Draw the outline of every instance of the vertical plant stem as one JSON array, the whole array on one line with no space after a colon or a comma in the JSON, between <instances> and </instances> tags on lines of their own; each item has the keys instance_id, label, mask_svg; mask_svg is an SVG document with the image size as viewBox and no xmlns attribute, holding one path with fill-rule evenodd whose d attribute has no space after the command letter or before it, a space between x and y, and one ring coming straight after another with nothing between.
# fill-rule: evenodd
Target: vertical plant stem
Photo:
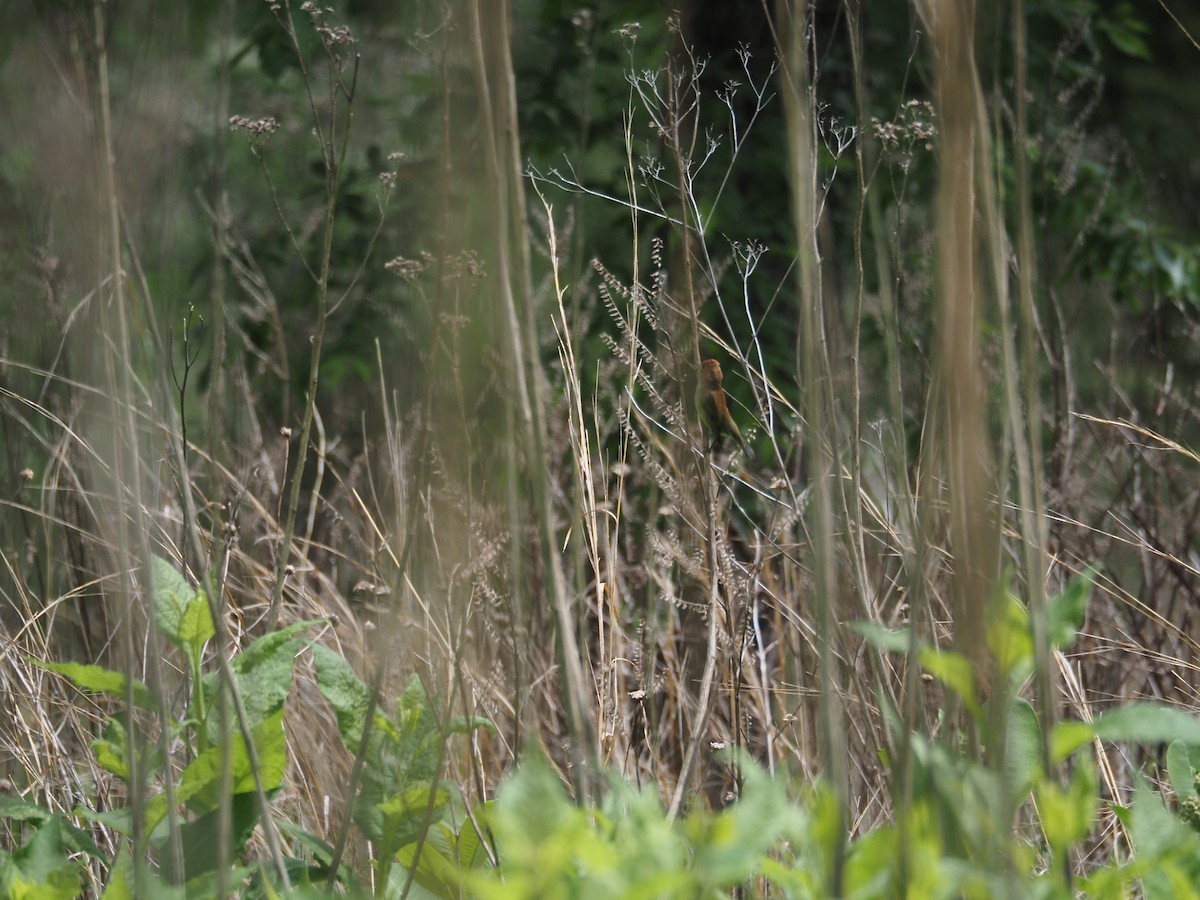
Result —
<instances>
[{"instance_id":1,"label":"vertical plant stem","mask_svg":"<svg viewBox=\"0 0 1200 900\"><path fill-rule=\"evenodd\" d=\"M511 263L513 247L509 240L528 241L525 234L510 236L512 194L522 190L522 184L512 177L513 168L504 166L493 109L492 80L484 44L480 0L470 0L471 33L482 124L481 130L488 196L497 248L498 282L506 318L513 373L516 381L518 409L525 446L531 451L525 465L534 503L534 512L548 588L558 623L558 646L563 675L568 724L575 764L572 769L578 797L583 799L586 762L592 758L593 741L587 723L588 700L574 617L568 602L565 577L558 552L548 480L551 468L547 445L542 392L538 374L536 331L531 329L533 297L526 293L520 300L526 307L524 327L514 294L514 274ZM510 56L506 43L495 48L506 62ZM511 86L508 78L501 78L499 88L504 96ZM507 105L515 108L515 97L494 104L502 110Z\"/></svg>"},{"instance_id":2,"label":"vertical plant stem","mask_svg":"<svg viewBox=\"0 0 1200 900\"><path fill-rule=\"evenodd\" d=\"M990 680L984 629L986 601L990 598L997 576L999 535L996 521L989 447L983 417L985 399L978 357L979 307L976 263L976 204L975 163L983 135L978 133L973 3L940 0L933 15L935 94L940 126L940 173L936 201L936 255L937 363L935 390L949 503L951 541L955 560L954 587L955 645L967 658L978 661L976 674L985 696Z\"/></svg>"},{"instance_id":3,"label":"vertical plant stem","mask_svg":"<svg viewBox=\"0 0 1200 900\"><path fill-rule=\"evenodd\" d=\"M1014 156L1018 207L1019 313L1021 375L1024 383L1028 467L1019 472L1023 493L1021 503L1027 586L1033 627L1043 738L1043 760L1049 773L1049 738L1055 719L1056 699L1046 622L1046 593L1043 573L1047 571L1047 543L1044 486L1041 407L1039 392L1039 360L1035 338L1035 313L1034 292L1038 282L1037 260L1034 253L1032 208L1028 158L1027 43L1024 0L1016 0L1013 10L1016 63Z\"/></svg>"},{"instance_id":4,"label":"vertical plant stem","mask_svg":"<svg viewBox=\"0 0 1200 900\"><path fill-rule=\"evenodd\" d=\"M212 347L209 367L211 372L207 426L210 445L216 447L226 446L228 433L225 422L228 399L226 395L226 301L228 236L230 212L226 174L226 156L229 140L229 104L230 100L232 43L236 0L222 0L220 20L220 51L221 57L216 86L215 141L213 167L211 182L214 238L213 248L210 320Z\"/></svg>"},{"instance_id":5,"label":"vertical plant stem","mask_svg":"<svg viewBox=\"0 0 1200 900\"><path fill-rule=\"evenodd\" d=\"M112 416L109 423L112 433L111 499L117 535L114 555L117 571L118 595L124 605L120 635L126 680L125 709L134 710L133 685L137 673L133 665L139 648L132 632L138 587L133 571L148 572L149 555L141 522L142 504L139 443L134 415L128 315L121 254L121 219L117 190L106 40L107 25L102 0L94 0L92 9L96 59L100 124L99 147L103 197L108 219L100 233L104 246L101 259L106 260L117 323L103 346ZM132 713L125 720L134 854L140 855L146 848L145 817L145 772L140 764L140 735ZM173 840L171 852L177 866L182 862L177 842Z\"/></svg>"},{"instance_id":6,"label":"vertical plant stem","mask_svg":"<svg viewBox=\"0 0 1200 900\"><path fill-rule=\"evenodd\" d=\"M839 478L841 506L844 519L850 570L855 580L851 593L859 598L863 619L872 621L877 614L872 602L875 592L868 570L863 509L863 489L862 380L861 358L866 266L863 241L868 199L868 163L866 147L868 125L863 74L860 0L845 0L855 88L857 138L854 142L855 164L858 191L855 205L853 235L855 285L851 347L851 395L848 478ZM869 694L886 698L894 706L897 700L893 683L887 676L882 654L878 647L867 643L864 649L872 678ZM831 411L838 408L832 389L827 396ZM843 459L842 454L835 443L834 460ZM836 439L841 429L834 427L831 435ZM864 692L859 680L855 685L860 694ZM831 370L827 384L833 384ZM863 696L864 705L871 697Z\"/></svg>"},{"instance_id":7,"label":"vertical plant stem","mask_svg":"<svg viewBox=\"0 0 1200 900\"><path fill-rule=\"evenodd\" d=\"M812 32L807 5L801 9L787 0L778 3L783 35L784 108L791 163L789 174L793 220L797 231L798 278L801 318L797 347L797 371L803 372L805 435L810 457L812 503L807 520L812 545L813 589L819 661L820 747L824 773L836 797L837 823L832 845L828 890L832 896L841 896L847 839L848 779L838 657L835 606L838 595L833 543L834 535L832 480L836 468L828 429L834 427L828 404L831 377L825 350L819 249L817 242L817 150L815 86L810 76Z\"/></svg>"},{"instance_id":8,"label":"vertical plant stem","mask_svg":"<svg viewBox=\"0 0 1200 900\"><path fill-rule=\"evenodd\" d=\"M334 94L331 98L330 122L326 131L322 131L315 104L312 109L316 135L321 147L325 186L325 207L323 217L323 237L319 272L316 283L317 297L314 326L311 343L304 415L297 445L297 451L283 525L276 572L267 620L267 631L274 630L278 622L284 584L288 571L291 550L317 400L320 367L328 310L329 277L335 220L340 156L336 144L336 113L339 98ZM348 113L343 140L348 134L351 117ZM309 71L301 68L307 84ZM331 58L327 64L334 67L335 61ZM295 50L303 61L298 45ZM296 41L292 27L292 41Z\"/></svg>"},{"instance_id":9,"label":"vertical plant stem","mask_svg":"<svg viewBox=\"0 0 1200 900\"><path fill-rule=\"evenodd\" d=\"M707 546L709 573L707 607L707 641L698 698L696 719L692 724L690 737L668 811L668 817L674 820L679 814L699 752L706 741L707 723L714 706L714 689L719 649L718 632L721 615L719 584L720 559L716 532L718 517L716 506L717 491L716 470L714 464L704 467L702 495L705 501L705 516L708 523L708 537Z\"/></svg>"}]
</instances>

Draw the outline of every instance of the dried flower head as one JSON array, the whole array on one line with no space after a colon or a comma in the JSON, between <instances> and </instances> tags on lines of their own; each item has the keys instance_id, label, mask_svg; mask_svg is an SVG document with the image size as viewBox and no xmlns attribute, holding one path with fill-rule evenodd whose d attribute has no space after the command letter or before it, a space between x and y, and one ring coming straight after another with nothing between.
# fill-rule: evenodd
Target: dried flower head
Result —
<instances>
[{"instance_id":1,"label":"dried flower head","mask_svg":"<svg viewBox=\"0 0 1200 900\"><path fill-rule=\"evenodd\" d=\"M422 251L419 259L407 258L398 256L384 263L385 270L398 277L410 280L416 279L428 269L433 263L433 256L427 251Z\"/></svg>"}]
</instances>

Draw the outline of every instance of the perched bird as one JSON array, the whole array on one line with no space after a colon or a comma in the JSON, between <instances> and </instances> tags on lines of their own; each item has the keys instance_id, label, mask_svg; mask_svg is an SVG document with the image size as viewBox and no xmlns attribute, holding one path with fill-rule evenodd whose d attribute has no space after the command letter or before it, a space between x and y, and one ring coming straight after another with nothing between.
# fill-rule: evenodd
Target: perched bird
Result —
<instances>
[{"instance_id":1,"label":"perched bird","mask_svg":"<svg viewBox=\"0 0 1200 900\"><path fill-rule=\"evenodd\" d=\"M697 411L700 419L711 438L710 450L718 450L725 435L731 436L742 449L748 459L753 457L753 453L730 414L726 395L722 385L723 375L719 362L714 359L704 359L701 363L700 379L697 388L696 401Z\"/></svg>"}]
</instances>

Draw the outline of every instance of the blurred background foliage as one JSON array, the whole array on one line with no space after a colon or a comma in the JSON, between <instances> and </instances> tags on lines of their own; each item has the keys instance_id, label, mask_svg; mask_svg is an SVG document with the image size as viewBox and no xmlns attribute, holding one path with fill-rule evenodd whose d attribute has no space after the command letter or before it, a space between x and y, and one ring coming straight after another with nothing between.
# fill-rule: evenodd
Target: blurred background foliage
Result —
<instances>
[{"instance_id":1,"label":"blurred background foliage","mask_svg":"<svg viewBox=\"0 0 1200 900\"><path fill-rule=\"evenodd\" d=\"M105 5L117 166L132 276L147 301L135 309L133 352L142 371L162 372L154 346L168 346L181 366L181 322L195 308L196 388L220 385L188 410L191 439L223 447L230 472L277 463L272 434L297 425L303 401L316 288L308 272L320 250L324 173L308 115L329 105L319 86L310 98L299 60L286 49L270 2L122 2ZM1028 10L1031 193L1040 281L1036 293L1048 415L1044 440L1051 487L1065 491L1074 448L1069 410L1083 408L1148 425L1190 447L1200 443L1194 403L1200 368L1200 224L1194 214L1200 182L1191 124L1198 116L1200 14L1184 4L1030 0ZM664 241L668 278L678 277L677 199L658 190L676 176L639 92L663 87L666 70L697 80L699 141L712 140L712 157L693 174L723 307L746 313L726 318L706 304L702 318L742 353L759 340L769 375L796 386L799 311L794 284L795 233L788 198L782 105L775 91L772 25L757 4L624 2L583 5L555 0L516 0L511 32L521 164L555 208L584 389L612 416L618 399L596 389L606 376L614 324L598 297L594 259L626 285L633 277L627 167L641 173L638 254L649 260L652 241ZM327 454L349 472L364 464L364 445L381 427L376 340L399 411L412 410L421 393L411 373L437 367L437 341L481 348L457 396L443 383L445 404L467 404L483 422L503 420L508 377L490 345L498 303L483 302L484 316L466 314L465 296L487 296L486 194L471 172L481 154L478 85L458 35L466 21L452 5L353 0L337 13L355 35L353 127L340 165L330 283L336 306L328 319L320 391ZM857 111L843 2L820 0L814 5L821 154L823 284L832 352L844 355L861 327L865 420L888 414L884 360L897 351L906 395L904 430L915 447L924 419L933 318L931 212L937 165L925 35L914 6L874 3L863 9L864 108ZM95 165L93 5L78 0L13 0L0 11L0 102L7 133L0 147L0 352L6 384L69 421L74 391L94 360L101 180ZM998 135L1012 133L1010 5L981 5L978 49ZM531 226L541 354L552 387L558 387L543 222L534 202ZM873 193L864 236L864 310L855 319L855 242L860 164ZM39 452L15 431L4 441L11 478L36 463ZM449 300L432 302L433 260L442 260L459 278ZM261 138L230 130L229 117L274 118L280 131ZM1012 159L997 149L994 159L1008 205L1017 194ZM895 296L900 344L892 349L880 296ZM738 252L766 248L751 279L738 274ZM748 384L735 375L726 388L743 407L752 403ZM311 23L298 15L300 45L318 51ZM381 172L394 170L386 216L381 216Z\"/></svg>"},{"instance_id":2,"label":"blurred background foliage","mask_svg":"<svg viewBox=\"0 0 1200 900\"><path fill-rule=\"evenodd\" d=\"M1200 226L1194 216L1200 173L1188 124L1200 114L1200 95L1186 89L1200 69L1195 10L1122 2L1032 0L1028 8L1034 207L1046 290L1056 296L1061 322L1043 322L1051 347L1070 330L1078 355L1153 373L1171 358L1181 378L1196 377L1199 351L1184 324L1200 301ZM283 425L294 414L303 373L312 289L281 226L260 167L218 117L223 40L230 55L228 114L276 117L285 135L303 126L304 84L267 2L164 4L132 0L111 6L108 23L122 187L159 321L176 322L192 304L205 316L214 292L213 220L219 191L229 196L230 239L253 263L278 302L278 320L259 302L234 289L229 351L246 359L251 373L275 372L291 389L263 378L261 401ZM731 112L745 128L756 108L749 82L768 84L774 57L770 26L759 4L681 3L675 28L667 28L664 5L649 0L585 5L554 0L518 0L512 14L521 147L534 171L566 173L596 194L624 197L626 118L635 164L654 161L657 141L645 114L631 107L629 74L654 70L685 40L699 62L707 128L722 141L698 181L698 196L714 198L730 156ZM374 337L403 354L422 354L430 324L414 283L389 276L380 262L434 250L431 216L440 157L442 71L455 98L474 90L464 59L448 59L438 30L459 27L436 2L396 4L357 0L341 11L360 43L352 141L341 177L332 284L343 288L353 279L377 225L377 177L393 151L405 154L376 254L332 322L322 372L325 389L351 402L330 405L350 416L372 379ZM84 90L89 5L68 0L16 0L1 11L0 84L8 134L0 154L0 206L6 335L47 368L79 290L66 290L96 244L86 232L90 176L78 150L90 140ZM929 100L921 27L905 4L874 4L863 10L866 108L858 124L842 3L820 0L815 22L824 50L817 67L828 137L823 169L828 188L821 251L830 265L826 289L846 326L857 184L856 156L838 150L832 133L902 121L906 102ZM749 302L757 317L769 306L773 324L797 320L789 276L794 241L784 186L782 112L777 98L765 105L712 213L707 235L718 251L756 240L767 247ZM869 151L867 165L881 165L883 214L905 255L894 266L913 354L922 354L926 265L902 232L925 229L935 167L921 141ZM589 284L591 258L628 279L629 211L604 198L562 191L550 197L569 216L567 279L576 295ZM277 139L261 157L302 250L312 253L318 230L305 224L323 188L323 173L310 143ZM997 36L1007 34L1009 6L983 8L980 47L988 90L1002 91L1011 81L1012 56ZM762 334L770 357L789 370L795 353L793 325ZM466 110L453 127L454 143L467 155L478 150L477 126ZM21 315L41 289L51 318ZM1103 378L1081 369L1080 389L1105 391ZM738 274L726 264L723 291L739 296ZM716 98L735 83L728 111ZM481 200L468 195L454 198L468 208Z\"/></svg>"},{"instance_id":3,"label":"blurred background foliage","mask_svg":"<svg viewBox=\"0 0 1200 900\"><path fill-rule=\"evenodd\" d=\"M701 346L727 360L726 383L744 427L761 407L745 371L760 346L766 374L793 407L801 407L799 252L774 34L762 4L512 0L510 50L517 102L508 121L487 78L505 69L469 54L467 3L349 0L333 12L297 14L298 59L283 37L271 0L10 0L0 7L0 522L6 596L38 597L77 629L58 628L66 657L95 658L111 645L113 611L102 603L111 563L85 446L64 437L63 422L90 436L104 424L103 325L110 301L96 83L97 22L107 44L132 364L150 388L134 399L148 446L186 420L188 441L206 456L182 472L166 452L149 456L156 493L145 501L164 545L183 546L179 486L195 479L202 528L217 548L240 502L262 504L240 522L242 554L231 577L239 611L261 608L303 411L330 169L310 135L337 104L320 66L320 29L345 27L355 36L344 73L354 105L344 152L339 146L316 443L322 463L305 471L313 497L300 543L311 565L289 575L289 601L339 610L339 637L358 650L400 564L383 558L419 499L427 530L412 568L418 598L437 598L405 623L428 669L449 681L477 676L472 700L498 722L501 736L486 752L507 763L521 746L521 705L540 703L544 736L568 733L547 602L550 569L538 546L565 556L580 632L621 631L606 721L636 722L619 736L634 763L657 777L678 774L697 655L695 606L683 595L699 584L653 435L617 420L650 384L618 379L623 326L671 340L648 322L622 326L604 294L663 273L655 299L682 297L681 174L689 178L714 278L696 293L709 335ZM1034 286L1051 556L1066 568L1104 564L1104 594L1079 642L1089 697L1196 696L1199 497L1192 456L1159 452L1149 433L1200 447L1200 164L1192 124L1200 117L1200 11L1185 3L1027 0L1029 159L1037 278ZM821 287L834 378L849 381L847 360L856 351L862 372L861 408L839 407L886 456L889 359L900 373L902 433L911 449L922 439L929 393L935 322L934 200L940 173L923 2L862 5L861 94L848 39L845 0L814 0ZM519 439L514 371L525 362L504 340L494 203L481 176L487 141L504 132L520 141L517 165L525 174L529 222L513 222L511 245L529 249L537 376L546 384L548 455ZM720 711L732 742L752 744L780 723L799 734L794 757L807 767L813 730L797 724L813 649L801 640L811 587L794 505L772 538L785 575L767 613L782 643L759 720L732 703ZM1017 221L1011 4L978 3L978 69L998 140L989 148L1006 222ZM941 585L945 571L904 573L902 526L882 522L873 538L874 613L900 622L907 615L904 576ZM683 174L651 116L672 83L696 88L692 154L706 160ZM584 481L627 517L605 551L612 559L589 560L581 538ZM553 204L577 382L561 370L547 226L536 192ZM990 425L1000 447L999 338L993 309L979 323ZM559 544L535 532L528 473L548 465ZM758 497L731 507L728 558L754 555ZM857 754L873 814L888 801L874 758L886 729L876 720ZM592 458L572 444L568 391L577 389L599 446ZM878 465L886 508L909 472ZM670 401L685 393L677 372L651 373ZM797 416L777 423L789 467ZM413 435L434 419L435 447L419 453ZM678 696L664 696L667 668L681 660ZM477 777L482 801L502 766ZM801 465L780 473L802 489Z\"/></svg>"}]
</instances>

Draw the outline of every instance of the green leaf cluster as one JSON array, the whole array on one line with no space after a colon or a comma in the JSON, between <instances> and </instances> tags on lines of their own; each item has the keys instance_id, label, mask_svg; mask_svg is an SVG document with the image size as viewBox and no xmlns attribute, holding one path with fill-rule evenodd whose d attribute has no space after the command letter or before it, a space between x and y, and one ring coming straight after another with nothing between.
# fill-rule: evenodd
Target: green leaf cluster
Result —
<instances>
[{"instance_id":1,"label":"green leaf cluster","mask_svg":"<svg viewBox=\"0 0 1200 900\"><path fill-rule=\"evenodd\" d=\"M419 677L413 674L390 715L376 711L367 729L370 691L344 659L328 647L312 646L318 687L334 708L340 733L350 753L364 752L361 786L353 804L354 822L376 848L377 879L386 884L393 875L393 862L399 858L404 873L417 862L416 881L429 886L444 885L447 870L476 864L480 837L473 827L459 832L456 825L464 820L463 806L456 784L442 778L446 742L451 735L493 725L485 719L452 719L440 724L435 700L427 693Z\"/></svg>"},{"instance_id":2,"label":"green leaf cluster","mask_svg":"<svg viewBox=\"0 0 1200 900\"><path fill-rule=\"evenodd\" d=\"M74 812L82 818L103 824L128 838L112 864L106 897L132 896L133 885L157 884L164 890L173 886L185 889L188 896L211 896L216 887L216 869L222 856L218 838L223 807L228 811L230 824L223 858L235 864L261 819L259 791L268 797L282 787L287 761L287 744L283 726L284 702L290 690L295 657L305 642L299 634L312 623L298 623L257 639L231 660L234 689L242 700L250 742L230 716L217 716L219 692L228 690L219 673L202 673L204 647L215 633L206 590L193 588L167 560L154 557L150 568L155 628L182 652L191 676L185 716L175 719L168 703L142 682L95 665L32 662L64 676L82 690L133 703L109 717L102 735L93 742L96 763L125 783L128 793L139 797L144 846L135 847L134 806L98 811L82 806ZM4 861L15 870L3 896L60 896L56 894L28 893L17 885L65 886L68 871L78 874L78 865L62 856L63 867L48 867L46 860L66 847L58 836L66 824L42 811L43 820L27 845ZM157 714L170 744L181 743L190 758L180 773L164 764L160 741L138 740L146 713ZM143 860L148 849L164 864L162 873L131 861ZM253 870L235 865L229 876L232 884L242 883ZM79 849L86 833L71 828L72 850ZM180 848L182 870L173 869L173 846ZM10 804L1 810L7 818L17 816ZM82 849L100 856L90 839Z\"/></svg>"}]
</instances>

